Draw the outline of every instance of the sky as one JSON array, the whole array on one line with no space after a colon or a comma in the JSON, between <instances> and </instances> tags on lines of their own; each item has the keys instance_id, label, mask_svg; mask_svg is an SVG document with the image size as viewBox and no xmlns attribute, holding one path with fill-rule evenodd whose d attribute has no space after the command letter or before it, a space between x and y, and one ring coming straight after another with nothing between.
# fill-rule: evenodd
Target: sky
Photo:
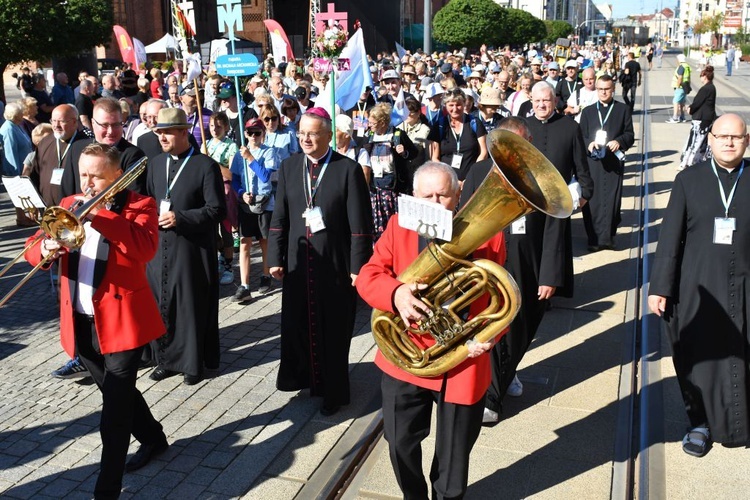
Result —
<instances>
[{"instance_id":1,"label":"sky","mask_svg":"<svg viewBox=\"0 0 750 500\"><path fill-rule=\"evenodd\" d=\"M610 3L613 7L613 16L616 20L630 15L651 14L663 8L668 8L675 10L678 0L603 0L594 0L594 3Z\"/></svg>"}]
</instances>

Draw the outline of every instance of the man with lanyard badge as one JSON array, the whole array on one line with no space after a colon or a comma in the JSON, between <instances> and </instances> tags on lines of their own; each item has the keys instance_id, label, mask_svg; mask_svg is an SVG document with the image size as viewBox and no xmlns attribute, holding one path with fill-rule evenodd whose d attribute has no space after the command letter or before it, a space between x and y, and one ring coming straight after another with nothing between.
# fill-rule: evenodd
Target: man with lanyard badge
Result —
<instances>
[{"instance_id":1,"label":"man with lanyard badge","mask_svg":"<svg viewBox=\"0 0 750 500\"><path fill-rule=\"evenodd\" d=\"M148 277L168 333L151 343L157 365L150 378L158 381L182 372L185 385L194 385L204 377L204 369L214 370L219 368L218 312L219 286L216 228L225 215L226 211L223 183L219 167L211 158L202 154L190 145L188 138L190 125L184 111L176 108L163 108L159 112L155 130L159 137L164 153L149 161L147 193L156 199L159 212L159 245L156 256L148 265Z\"/></svg>"},{"instance_id":2,"label":"man with lanyard badge","mask_svg":"<svg viewBox=\"0 0 750 500\"><path fill-rule=\"evenodd\" d=\"M625 155L624 151L633 146L635 138L630 107L614 99L615 82L610 76L604 75L595 82L598 95L597 104L586 107L581 113L580 127L589 154L587 160L594 185L593 194L582 210L590 252L605 249L614 249L614 237L621 219L620 214Z\"/></svg>"},{"instance_id":3,"label":"man with lanyard badge","mask_svg":"<svg viewBox=\"0 0 750 500\"><path fill-rule=\"evenodd\" d=\"M708 139L714 159L699 163L676 175L662 224L651 275L648 300L650 310L661 317L673 349L673 359L689 422L689 429L682 442L684 453L700 457L709 452L711 440L729 447L746 446L750 437L750 416L748 412L748 384L747 315L750 308L745 284L750 266L750 177L742 175L747 164L743 157L748 145L747 128L742 118L735 114L725 114L715 121Z\"/></svg>"}]
</instances>

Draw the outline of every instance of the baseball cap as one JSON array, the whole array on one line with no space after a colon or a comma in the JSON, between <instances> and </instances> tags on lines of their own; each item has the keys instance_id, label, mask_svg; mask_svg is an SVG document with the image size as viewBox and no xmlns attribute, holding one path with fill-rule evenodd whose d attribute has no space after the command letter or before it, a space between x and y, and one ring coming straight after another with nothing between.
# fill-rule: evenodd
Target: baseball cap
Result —
<instances>
[{"instance_id":1,"label":"baseball cap","mask_svg":"<svg viewBox=\"0 0 750 500\"><path fill-rule=\"evenodd\" d=\"M577 70L578 65L576 61L574 60L567 60L564 66L566 69L569 68L576 68Z\"/></svg>"},{"instance_id":2,"label":"baseball cap","mask_svg":"<svg viewBox=\"0 0 750 500\"><path fill-rule=\"evenodd\" d=\"M553 70L559 70L560 68L558 63L553 61L554 62L550 62L548 66L548 69Z\"/></svg>"},{"instance_id":3,"label":"baseball cap","mask_svg":"<svg viewBox=\"0 0 750 500\"><path fill-rule=\"evenodd\" d=\"M231 83L226 83L221 86L219 93L216 96L217 99L228 99L236 95L234 85Z\"/></svg>"},{"instance_id":4,"label":"baseball cap","mask_svg":"<svg viewBox=\"0 0 750 500\"><path fill-rule=\"evenodd\" d=\"M380 79L381 82L385 80L394 79L400 79L400 77L398 73L394 70L386 70L382 75Z\"/></svg>"},{"instance_id":5,"label":"baseball cap","mask_svg":"<svg viewBox=\"0 0 750 500\"><path fill-rule=\"evenodd\" d=\"M443 73L448 73L452 71L452 65L449 63L443 63L440 67L440 71Z\"/></svg>"},{"instance_id":6,"label":"baseball cap","mask_svg":"<svg viewBox=\"0 0 750 500\"><path fill-rule=\"evenodd\" d=\"M255 128L258 129L264 130L265 128L263 123L261 119L259 118L250 118L245 124L245 128L246 130Z\"/></svg>"}]
</instances>

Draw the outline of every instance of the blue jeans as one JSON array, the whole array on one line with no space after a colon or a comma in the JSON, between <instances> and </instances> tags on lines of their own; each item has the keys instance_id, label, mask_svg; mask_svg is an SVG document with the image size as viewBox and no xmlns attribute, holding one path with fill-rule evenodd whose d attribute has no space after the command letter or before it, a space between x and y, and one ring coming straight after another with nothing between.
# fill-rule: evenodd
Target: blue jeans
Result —
<instances>
[{"instance_id":1,"label":"blue jeans","mask_svg":"<svg viewBox=\"0 0 750 500\"><path fill-rule=\"evenodd\" d=\"M734 64L734 61L726 61L726 74L727 76L731 76L732 74L732 68Z\"/></svg>"}]
</instances>

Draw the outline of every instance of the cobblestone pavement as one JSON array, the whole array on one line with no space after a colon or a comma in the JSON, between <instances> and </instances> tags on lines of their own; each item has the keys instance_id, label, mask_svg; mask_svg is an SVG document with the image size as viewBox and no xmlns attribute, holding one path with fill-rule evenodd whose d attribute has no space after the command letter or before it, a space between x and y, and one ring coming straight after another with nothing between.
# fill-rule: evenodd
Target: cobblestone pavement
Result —
<instances>
[{"instance_id":1,"label":"cobblestone pavement","mask_svg":"<svg viewBox=\"0 0 750 500\"><path fill-rule=\"evenodd\" d=\"M335 436L343 432L360 406L356 403L333 417L323 420L317 411L321 400L301 394L280 392L275 389L275 375L279 360L280 287L244 306L230 302L235 286L223 286L220 306L221 368L217 376L192 387L183 385L181 376L156 383L148 379L149 370L141 370L137 385L166 431L171 447L147 468L125 476L123 498L226 498L245 495L253 484L264 485L260 475L311 420L322 433L333 427ZM15 498L91 498L98 467L101 445L97 431L102 397L91 383L53 379L49 374L68 360L59 345L57 304L46 272L38 272L0 311L0 389L3 396L0 405L0 495ZM14 228L15 216L6 193L0 195L0 263L4 264L21 250L23 239L33 232ZM368 310L360 304L356 337L351 348L353 368L372 350ZM0 293L4 295L30 267L24 262L16 265L0 282ZM356 377L353 383L354 400L364 401L374 396L375 386L359 387ZM253 254L251 289L258 288L260 253Z\"/></svg>"}]
</instances>

